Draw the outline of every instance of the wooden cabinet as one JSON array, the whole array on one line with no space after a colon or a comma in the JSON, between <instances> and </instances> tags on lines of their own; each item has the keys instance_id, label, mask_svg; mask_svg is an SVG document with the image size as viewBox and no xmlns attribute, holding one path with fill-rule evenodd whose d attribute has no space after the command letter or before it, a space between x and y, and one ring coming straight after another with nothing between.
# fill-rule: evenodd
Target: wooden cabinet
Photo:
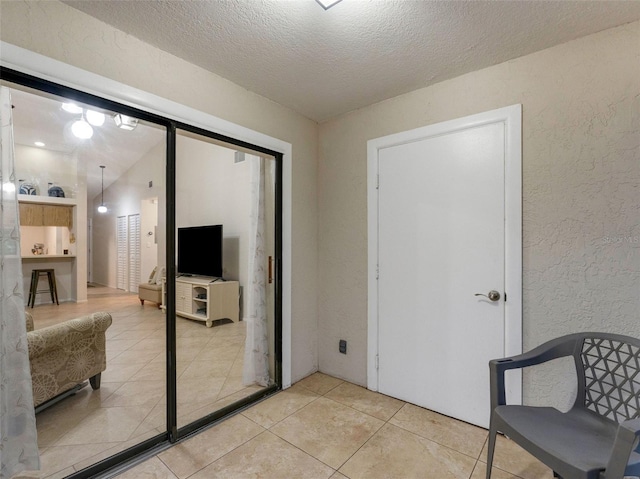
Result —
<instances>
[{"instance_id":1,"label":"wooden cabinet","mask_svg":"<svg viewBox=\"0 0 640 479\"><path fill-rule=\"evenodd\" d=\"M176 310L177 314L185 313L192 314L191 302L192 290L192 285L188 283L176 281Z\"/></svg>"},{"instance_id":2,"label":"wooden cabinet","mask_svg":"<svg viewBox=\"0 0 640 479\"><path fill-rule=\"evenodd\" d=\"M21 202L19 205L20 211L20 222L21 226L61 226L72 229L73 207L64 205L50 205L30 203L25 203Z\"/></svg>"},{"instance_id":3,"label":"wooden cabinet","mask_svg":"<svg viewBox=\"0 0 640 479\"><path fill-rule=\"evenodd\" d=\"M66 206L43 205L43 218L44 226L65 226L72 229L72 220L73 216L72 211L72 207Z\"/></svg>"},{"instance_id":4,"label":"wooden cabinet","mask_svg":"<svg viewBox=\"0 0 640 479\"><path fill-rule=\"evenodd\" d=\"M176 314L181 316L206 322L206 327L211 327L214 320L223 319L229 319L235 322L239 321L239 283L235 281L219 281L211 282L212 278L198 277L178 277L176 281Z\"/></svg>"},{"instance_id":5,"label":"wooden cabinet","mask_svg":"<svg viewBox=\"0 0 640 479\"><path fill-rule=\"evenodd\" d=\"M19 203L20 223L21 226L43 226L44 222L43 217L43 205L23 203Z\"/></svg>"}]
</instances>

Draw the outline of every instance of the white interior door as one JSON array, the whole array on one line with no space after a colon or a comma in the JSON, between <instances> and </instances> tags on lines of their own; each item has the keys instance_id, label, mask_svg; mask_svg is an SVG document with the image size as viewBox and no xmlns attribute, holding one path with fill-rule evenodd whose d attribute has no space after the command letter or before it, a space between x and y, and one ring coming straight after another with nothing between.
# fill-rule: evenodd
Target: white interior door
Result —
<instances>
[{"instance_id":1,"label":"white interior door","mask_svg":"<svg viewBox=\"0 0 640 479\"><path fill-rule=\"evenodd\" d=\"M138 293L138 286L141 281L141 276L140 272L141 266L141 245L140 222L140 214L128 215L128 236L129 246L128 244L129 261L128 265L129 271L129 286L128 291L134 293Z\"/></svg>"},{"instance_id":2,"label":"white interior door","mask_svg":"<svg viewBox=\"0 0 640 479\"><path fill-rule=\"evenodd\" d=\"M503 120L440 132L436 135L422 134L410 141L378 149L377 234L377 385L380 392L477 425L488 427L490 407L488 361L507 355L505 290L509 295L506 276L506 199L505 190L506 126ZM498 292L499 298L488 299L490 291ZM514 301L518 302L519 292L513 292Z\"/></svg>"}]
</instances>

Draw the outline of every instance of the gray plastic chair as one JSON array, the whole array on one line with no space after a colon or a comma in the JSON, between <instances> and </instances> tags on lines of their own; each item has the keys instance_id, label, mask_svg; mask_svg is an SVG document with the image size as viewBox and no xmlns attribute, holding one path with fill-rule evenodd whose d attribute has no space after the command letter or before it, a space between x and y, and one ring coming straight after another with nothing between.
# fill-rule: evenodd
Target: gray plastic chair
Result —
<instances>
[{"instance_id":1,"label":"gray plastic chair","mask_svg":"<svg viewBox=\"0 0 640 479\"><path fill-rule=\"evenodd\" d=\"M503 433L554 471L554 476L564 479L622 479L626 475L640 476L640 454L635 450L640 430L640 340L626 336L602 333L578 333L552 340L522 355L490 361L491 410L486 479L490 479L497 432ZM554 408L506 405L505 398L504 372L511 369L522 368L573 355L577 376L577 397L570 411L563 413Z\"/></svg>"}]
</instances>

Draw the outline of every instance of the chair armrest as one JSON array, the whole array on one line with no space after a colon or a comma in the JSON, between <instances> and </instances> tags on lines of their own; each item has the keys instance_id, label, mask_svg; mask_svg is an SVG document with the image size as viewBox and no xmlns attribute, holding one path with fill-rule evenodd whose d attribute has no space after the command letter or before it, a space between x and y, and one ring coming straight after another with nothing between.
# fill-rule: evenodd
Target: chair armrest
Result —
<instances>
[{"instance_id":1,"label":"chair armrest","mask_svg":"<svg viewBox=\"0 0 640 479\"><path fill-rule=\"evenodd\" d=\"M55 325L29 332L27 338L30 359L34 358L55 350L67 346L84 338L90 338L95 335L103 334L112 323L112 319L109 313L103 312L98 312L87 316L62 322Z\"/></svg>"},{"instance_id":2,"label":"chair armrest","mask_svg":"<svg viewBox=\"0 0 640 479\"><path fill-rule=\"evenodd\" d=\"M491 405L492 412L499 405L506 405L505 393L504 372L513 369L518 369L539 364L562 357L573 356L578 342L582 340L582 336L577 334L560 337L544 343L528 352L514 356L489 361L490 375Z\"/></svg>"},{"instance_id":3,"label":"chair armrest","mask_svg":"<svg viewBox=\"0 0 640 479\"><path fill-rule=\"evenodd\" d=\"M34 330L34 323L32 315L28 312L25 312L25 316L26 328L27 332L30 332Z\"/></svg>"},{"instance_id":4,"label":"chair armrest","mask_svg":"<svg viewBox=\"0 0 640 479\"><path fill-rule=\"evenodd\" d=\"M630 456L637 443L637 439L640 435L640 418L630 419L619 424L618 429L609 461L606 470L606 479L623 479ZM637 475L636 471L633 475Z\"/></svg>"}]
</instances>

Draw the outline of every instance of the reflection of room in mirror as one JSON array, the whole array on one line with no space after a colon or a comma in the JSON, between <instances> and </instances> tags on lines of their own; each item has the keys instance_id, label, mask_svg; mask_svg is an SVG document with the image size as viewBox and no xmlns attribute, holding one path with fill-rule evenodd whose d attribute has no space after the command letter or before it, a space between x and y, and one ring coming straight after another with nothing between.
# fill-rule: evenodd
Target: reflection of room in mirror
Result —
<instances>
[{"instance_id":1,"label":"reflection of room in mirror","mask_svg":"<svg viewBox=\"0 0 640 479\"><path fill-rule=\"evenodd\" d=\"M73 448L64 465L78 470L166 430L166 420L166 288L168 282L177 280L166 276L166 130L137 119L119 117L120 126L136 123L132 130L116 126L116 113L103 110L105 120L99 126L89 121L95 106L78 104L79 114L63 110L64 99L15 89L16 170L25 187L20 199L21 244L26 291L32 269L54 268L61 305L49 303L45 294L39 295L32 310L36 330L98 311L109 311L114 320L106 333L107 362L98 391L86 388L37 414L39 442L45 458L59 448ZM176 303L177 402L179 428L259 392L275 383L275 285L269 278L269 263L275 256L275 160L191 133L177 137L176 198L176 227L211 225L224 225L220 278L192 279L181 311ZM118 430L109 432L94 425L105 413L118 419ZM77 121L84 121L92 127L91 136L81 140L71 129ZM161 292L144 301L141 284L152 284ZM212 249L204 243L194 249L205 257ZM108 208L104 214L97 211L102 203ZM70 415L82 410L82 420ZM188 309L194 314L192 318L182 313ZM254 371L261 369L262 380Z\"/></svg>"}]
</instances>

